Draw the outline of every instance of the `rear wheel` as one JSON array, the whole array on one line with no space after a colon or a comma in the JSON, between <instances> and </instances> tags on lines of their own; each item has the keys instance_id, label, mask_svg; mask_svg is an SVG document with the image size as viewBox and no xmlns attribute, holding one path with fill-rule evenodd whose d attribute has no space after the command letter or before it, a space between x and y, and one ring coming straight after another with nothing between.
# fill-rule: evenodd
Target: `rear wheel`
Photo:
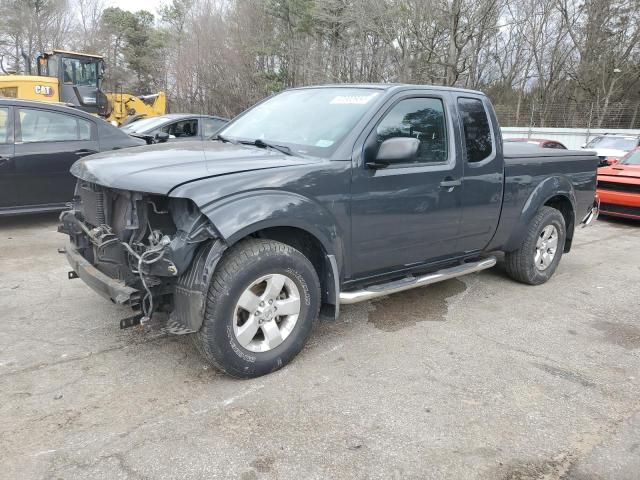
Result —
<instances>
[{"instance_id":1,"label":"rear wheel","mask_svg":"<svg viewBox=\"0 0 640 480\"><path fill-rule=\"evenodd\" d=\"M531 222L521 246L518 250L507 253L505 257L507 273L514 279L523 283L534 285L545 283L554 273L560 261L564 248L566 237L566 228L564 218L558 210L545 206L540 209Z\"/></svg>"},{"instance_id":2,"label":"rear wheel","mask_svg":"<svg viewBox=\"0 0 640 480\"><path fill-rule=\"evenodd\" d=\"M320 302L320 285L314 267L304 255L288 245L270 240L251 239L237 244L228 251L217 268L210 285L202 329L195 335L196 345L207 360L221 370L233 376L245 378L256 377L276 370L287 364L304 346L318 317Z\"/></svg>"}]
</instances>

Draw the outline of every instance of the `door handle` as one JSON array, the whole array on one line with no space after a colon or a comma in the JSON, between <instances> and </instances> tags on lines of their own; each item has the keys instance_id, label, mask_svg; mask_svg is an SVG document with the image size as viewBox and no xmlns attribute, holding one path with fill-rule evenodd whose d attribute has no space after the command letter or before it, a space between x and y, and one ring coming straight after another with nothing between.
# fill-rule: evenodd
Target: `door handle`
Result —
<instances>
[{"instance_id":1,"label":"door handle","mask_svg":"<svg viewBox=\"0 0 640 480\"><path fill-rule=\"evenodd\" d=\"M82 149L74 152L75 155L80 157L92 154L97 153L96 151L86 149Z\"/></svg>"},{"instance_id":2,"label":"door handle","mask_svg":"<svg viewBox=\"0 0 640 480\"><path fill-rule=\"evenodd\" d=\"M455 180L449 177L446 178L446 179L440 182L440 187L444 189L448 189L448 191L452 191L454 188L462 185L462 181L459 179Z\"/></svg>"}]
</instances>

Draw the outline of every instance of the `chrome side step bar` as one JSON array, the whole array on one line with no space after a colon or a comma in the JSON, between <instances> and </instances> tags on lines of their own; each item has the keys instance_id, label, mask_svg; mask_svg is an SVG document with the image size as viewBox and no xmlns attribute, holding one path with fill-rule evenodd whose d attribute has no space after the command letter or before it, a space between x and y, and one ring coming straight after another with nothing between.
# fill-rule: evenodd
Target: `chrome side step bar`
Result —
<instances>
[{"instance_id":1,"label":"chrome side step bar","mask_svg":"<svg viewBox=\"0 0 640 480\"><path fill-rule=\"evenodd\" d=\"M378 285L374 285L362 290L341 292L339 296L340 304L352 304L361 302L415 288L443 281L490 268L496 264L496 257L488 257L481 260L466 263L434 272L420 277L407 277L403 279Z\"/></svg>"}]
</instances>

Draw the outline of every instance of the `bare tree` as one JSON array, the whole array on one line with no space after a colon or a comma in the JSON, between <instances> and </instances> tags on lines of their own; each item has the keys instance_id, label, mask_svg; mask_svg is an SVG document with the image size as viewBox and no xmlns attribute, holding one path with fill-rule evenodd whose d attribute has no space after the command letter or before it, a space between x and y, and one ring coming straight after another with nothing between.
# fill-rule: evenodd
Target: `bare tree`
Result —
<instances>
[{"instance_id":1,"label":"bare tree","mask_svg":"<svg viewBox=\"0 0 640 480\"><path fill-rule=\"evenodd\" d=\"M530 117L540 124L554 124L575 114L583 117L592 104L596 125L606 125L614 110L627 106L631 110L640 102L640 0L385 0L172 0L153 15L149 12L130 12L106 7L107 0L0 0L0 54L4 68L23 72L27 70L21 51L31 56L56 46L104 54L111 87L117 82L141 92L165 87L172 109L214 113L232 116L269 94L291 86L326 83L393 82L444 84L486 90L501 110L512 112L507 121L519 123Z\"/></svg>"}]
</instances>

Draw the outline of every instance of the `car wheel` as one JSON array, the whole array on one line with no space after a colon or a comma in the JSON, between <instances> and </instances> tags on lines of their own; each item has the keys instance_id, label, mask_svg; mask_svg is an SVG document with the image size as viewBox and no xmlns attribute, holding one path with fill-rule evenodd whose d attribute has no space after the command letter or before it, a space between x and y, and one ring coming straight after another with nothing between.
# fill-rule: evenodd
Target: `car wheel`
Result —
<instances>
[{"instance_id":1,"label":"car wheel","mask_svg":"<svg viewBox=\"0 0 640 480\"><path fill-rule=\"evenodd\" d=\"M194 337L198 349L210 363L227 374L242 378L256 377L275 371L290 362L304 346L318 318L320 303L320 286L317 274L311 262L299 251L288 245L273 240L250 239L238 243L227 252L216 269L209 288L203 324Z\"/></svg>"},{"instance_id":2,"label":"car wheel","mask_svg":"<svg viewBox=\"0 0 640 480\"><path fill-rule=\"evenodd\" d=\"M545 206L540 209L531 222L521 246L518 250L506 253L505 258L506 270L510 277L520 282L532 285L539 285L549 280L555 271L560 261L564 248L566 237L566 227L563 215L556 209Z\"/></svg>"}]
</instances>

